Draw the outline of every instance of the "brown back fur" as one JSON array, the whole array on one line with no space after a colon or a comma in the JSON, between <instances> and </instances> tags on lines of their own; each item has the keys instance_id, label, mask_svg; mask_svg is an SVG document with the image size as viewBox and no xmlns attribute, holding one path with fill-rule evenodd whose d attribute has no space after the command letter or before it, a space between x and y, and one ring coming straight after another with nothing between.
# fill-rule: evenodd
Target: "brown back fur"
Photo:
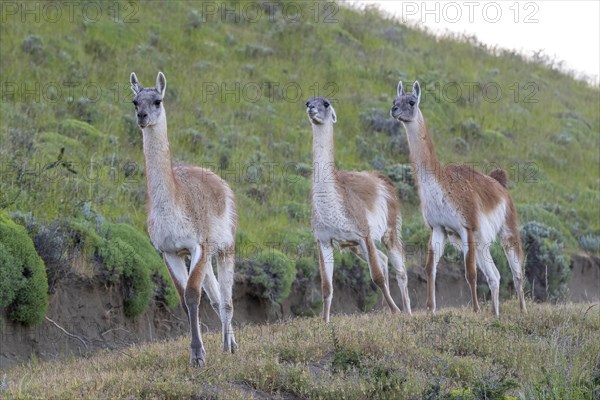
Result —
<instances>
[{"instance_id":1,"label":"brown back fur","mask_svg":"<svg viewBox=\"0 0 600 400\"><path fill-rule=\"evenodd\" d=\"M384 189L387 193L388 217L388 227L391 243L397 238L397 219L399 210L399 206L394 186L391 180L387 177L381 174L374 172L337 171L337 179L338 191L342 196L347 210L353 219L359 222L361 229L368 229L365 210L374 211L376 201L378 194L378 188L382 183Z\"/></svg>"},{"instance_id":2,"label":"brown back fur","mask_svg":"<svg viewBox=\"0 0 600 400\"><path fill-rule=\"evenodd\" d=\"M510 196L506 188L493 178L482 173L469 166L452 164L443 169L440 183L450 198L453 204L455 204L467 222L468 228L478 230L478 212L482 211L487 213L491 211L499 204L502 199L509 199Z\"/></svg>"}]
</instances>

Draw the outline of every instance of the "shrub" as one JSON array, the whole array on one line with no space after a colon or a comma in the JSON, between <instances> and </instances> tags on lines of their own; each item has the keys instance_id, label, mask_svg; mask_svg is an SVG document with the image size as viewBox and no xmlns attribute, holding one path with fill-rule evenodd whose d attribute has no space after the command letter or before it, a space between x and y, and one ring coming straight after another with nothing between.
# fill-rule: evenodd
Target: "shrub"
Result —
<instances>
[{"instance_id":1,"label":"shrub","mask_svg":"<svg viewBox=\"0 0 600 400\"><path fill-rule=\"evenodd\" d=\"M125 286L124 300L125 314L129 316L135 316L141 314L145 309L151 297L152 291L152 283L149 269L144 266L141 259L133 247L119 238L107 240L101 248L99 253L102 257L104 262L109 269L113 271L115 278L123 277Z\"/></svg>"},{"instance_id":2,"label":"shrub","mask_svg":"<svg viewBox=\"0 0 600 400\"><path fill-rule=\"evenodd\" d=\"M70 274L91 278L95 276L102 280L113 283L124 282L124 301L125 311L128 316L136 316L144 311L152 295L169 307L175 307L179 302L179 297L168 273L160 257L146 236L130 225L109 223L99 214L92 210L87 202L81 209L81 218L73 219L56 220L48 226L37 222L29 214L14 213L13 217L26 227L38 253L46 266L49 289L51 294L59 281ZM106 268L93 268L93 260L102 262ZM74 258L80 258L84 263L73 263ZM0 257L7 258L3 252Z\"/></svg>"},{"instance_id":3,"label":"shrub","mask_svg":"<svg viewBox=\"0 0 600 400\"><path fill-rule=\"evenodd\" d=\"M452 139L452 146L455 152L462 155L467 155L469 152L470 148L470 144L464 138L460 137L456 137Z\"/></svg>"},{"instance_id":4,"label":"shrub","mask_svg":"<svg viewBox=\"0 0 600 400\"><path fill-rule=\"evenodd\" d=\"M102 142L105 137L103 133L98 130L87 122L81 120L71 119L67 119L59 123L58 128L59 133L68 137L86 142L87 141L97 144ZM85 118L87 121L92 118ZM81 113L86 114L82 110Z\"/></svg>"},{"instance_id":5,"label":"shrub","mask_svg":"<svg viewBox=\"0 0 600 400\"><path fill-rule=\"evenodd\" d=\"M563 236L565 244L569 247L576 248L577 246L577 242L571 233L569 228L561 218L556 214L559 214L561 210L558 206L552 206L540 204L526 204L524 205L518 206L518 213L521 224L525 225L526 223L535 221L558 229Z\"/></svg>"},{"instance_id":6,"label":"shrub","mask_svg":"<svg viewBox=\"0 0 600 400\"><path fill-rule=\"evenodd\" d=\"M408 141L399 121L390 118L389 114L378 109L371 109L364 113L361 113L359 117L362 127L367 131L383 133L387 134L386 146L393 155L402 154L408 154ZM366 152L364 148L358 146L362 144L357 141L357 146L366 156ZM373 145L367 141L363 142L367 144L367 148Z\"/></svg>"},{"instance_id":7,"label":"shrub","mask_svg":"<svg viewBox=\"0 0 600 400\"><path fill-rule=\"evenodd\" d=\"M587 234L579 238L579 242L580 248L588 252L596 254L600 253L600 235Z\"/></svg>"},{"instance_id":8,"label":"shrub","mask_svg":"<svg viewBox=\"0 0 600 400\"><path fill-rule=\"evenodd\" d=\"M48 287L45 267L43 262L36 252L32 241L29 237L26 230L12 221L4 213L0 213L0 307L7 307L10 320L21 322L26 325L35 325L42 321L46 313L48 305Z\"/></svg>"},{"instance_id":9,"label":"shrub","mask_svg":"<svg viewBox=\"0 0 600 400\"><path fill-rule=\"evenodd\" d=\"M294 262L284 254L276 250L259 252L255 259L248 259L240 262L238 270L242 273L253 288L258 296L271 301L279 303L284 300L289 296L293 282L296 276L296 267Z\"/></svg>"},{"instance_id":10,"label":"shrub","mask_svg":"<svg viewBox=\"0 0 600 400\"><path fill-rule=\"evenodd\" d=\"M337 269L333 276L334 282L340 282L342 286L352 288L357 294L359 306L362 310L367 311L371 309L377 301L380 292L371 278L369 268L367 263L361 260L348 251L340 252L334 252L334 262Z\"/></svg>"},{"instance_id":11,"label":"shrub","mask_svg":"<svg viewBox=\"0 0 600 400\"><path fill-rule=\"evenodd\" d=\"M469 119L464 121L460 124L460 131L463 138L468 141L476 140L481 138L482 134L482 129L478 123L478 122L473 119Z\"/></svg>"},{"instance_id":12,"label":"shrub","mask_svg":"<svg viewBox=\"0 0 600 400\"><path fill-rule=\"evenodd\" d=\"M300 296L304 301L300 304L292 305L291 310L296 316L313 316L317 315L318 311L322 306L322 302L320 294L316 294L314 285L316 277L319 275L319 267L314 257L301 257L296 260L297 275L293 285L294 293Z\"/></svg>"},{"instance_id":13,"label":"shrub","mask_svg":"<svg viewBox=\"0 0 600 400\"><path fill-rule=\"evenodd\" d=\"M189 14L188 21L186 24L186 30L189 30L188 31L200 28L202 24L202 13L195 9L191 9Z\"/></svg>"},{"instance_id":14,"label":"shrub","mask_svg":"<svg viewBox=\"0 0 600 400\"><path fill-rule=\"evenodd\" d=\"M405 251L408 255L420 252L426 256L427 254L431 232L430 228L426 226L422 219L417 217L403 223L402 230L402 234Z\"/></svg>"},{"instance_id":15,"label":"shrub","mask_svg":"<svg viewBox=\"0 0 600 400\"><path fill-rule=\"evenodd\" d=\"M48 293L54 293L57 283L71 272L70 263L70 256L74 248L73 240L70 234L71 232L66 221L54 221L49 227L41 226L32 222L27 227L29 234L32 239L37 252L45 264L48 281Z\"/></svg>"},{"instance_id":16,"label":"shrub","mask_svg":"<svg viewBox=\"0 0 600 400\"><path fill-rule=\"evenodd\" d=\"M300 221L307 220L310 216L310 211L308 207L305 203L291 202L285 205L284 204L284 209L288 216L291 221Z\"/></svg>"},{"instance_id":17,"label":"shrub","mask_svg":"<svg viewBox=\"0 0 600 400\"><path fill-rule=\"evenodd\" d=\"M49 225L36 221L31 214L23 214L17 211L11 214L12 219L27 229L29 235L32 239L37 252L44 262L48 279L49 293L53 293L58 282L72 272L90 277L94 275L92 268L84 270L73 270L72 259L80 255L85 259L91 259L94 255L96 247L101 240L94 230L77 220L58 219L54 221Z\"/></svg>"},{"instance_id":18,"label":"shrub","mask_svg":"<svg viewBox=\"0 0 600 400\"><path fill-rule=\"evenodd\" d=\"M141 314L148 304L153 292L153 281L160 282L159 291L156 295L168 306L172 307L178 304L179 298L166 269L157 253L148 240L132 226L125 224L104 223L103 227L105 240L99 245L97 252L110 272L109 279L116 281L123 278L125 286L124 300L125 312L128 316L135 316Z\"/></svg>"},{"instance_id":19,"label":"shrub","mask_svg":"<svg viewBox=\"0 0 600 400\"><path fill-rule=\"evenodd\" d=\"M173 307L179 303L179 297L171 278L163 261L147 237L132 226L127 224L110 224L109 231L113 238L119 238L132 246L140 258L141 263L140 267L148 269L154 281L158 280L162 281L160 286L155 294L157 298L165 302L166 306Z\"/></svg>"},{"instance_id":20,"label":"shrub","mask_svg":"<svg viewBox=\"0 0 600 400\"><path fill-rule=\"evenodd\" d=\"M531 286L532 294L535 299L542 300L560 300L566 295L567 287L567 282L570 270L569 265L570 262L569 257L563 254L564 237L559 230L535 221L526 224L521 229L521 237L526 254L526 268L525 268L527 280Z\"/></svg>"},{"instance_id":21,"label":"shrub","mask_svg":"<svg viewBox=\"0 0 600 400\"><path fill-rule=\"evenodd\" d=\"M307 257L301 257L295 263L298 274L297 282L301 282L306 281L306 283L310 283L318 274L318 266L315 261L311 258Z\"/></svg>"},{"instance_id":22,"label":"shrub","mask_svg":"<svg viewBox=\"0 0 600 400\"><path fill-rule=\"evenodd\" d=\"M484 130L482 133L482 139L487 143L494 146L494 148L502 147L504 143L506 138L501 132L495 130L487 129L489 130Z\"/></svg>"},{"instance_id":23,"label":"shrub","mask_svg":"<svg viewBox=\"0 0 600 400\"><path fill-rule=\"evenodd\" d=\"M404 202L415 204L417 204L419 199L413 174L413 171L410 164L395 164L385 169L385 173L395 184L400 199Z\"/></svg>"},{"instance_id":24,"label":"shrub","mask_svg":"<svg viewBox=\"0 0 600 400\"><path fill-rule=\"evenodd\" d=\"M559 133L558 134L551 137L551 140L557 144L563 146L567 146L571 144L574 140L573 135L568 132L563 131Z\"/></svg>"},{"instance_id":25,"label":"shrub","mask_svg":"<svg viewBox=\"0 0 600 400\"><path fill-rule=\"evenodd\" d=\"M276 51L272 48L268 47L261 44L247 44L245 48L245 55L250 58L254 58L259 57L259 58L266 57L273 55Z\"/></svg>"},{"instance_id":26,"label":"shrub","mask_svg":"<svg viewBox=\"0 0 600 400\"><path fill-rule=\"evenodd\" d=\"M33 63L38 65L42 64L47 60L47 56L42 39L36 35L29 35L25 37L21 45L22 51L30 56Z\"/></svg>"},{"instance_id":27,"label":"shrub","mask_svg":"<svg viewBox=\"0 0 600 400\"><path fill-rule=\"evenodd\" d=\"M14 267L18 263L11 251L0 241L0 307L5 307L12 303L16 295L16 291L15 289L23 286L25 282L25 278L19 269Z\"/></svg>"}]
</instances>

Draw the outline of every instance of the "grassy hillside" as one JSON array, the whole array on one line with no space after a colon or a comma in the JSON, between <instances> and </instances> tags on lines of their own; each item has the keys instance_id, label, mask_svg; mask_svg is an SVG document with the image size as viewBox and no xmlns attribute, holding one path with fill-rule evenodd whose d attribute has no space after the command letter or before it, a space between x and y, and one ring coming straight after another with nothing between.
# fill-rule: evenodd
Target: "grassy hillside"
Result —
<instances>
[{"instance_id":1,"label":"grassy hillside","mask_svg":"<svg viewBox=\"0 0 600 400\"><path fill-rule=\"evenodd\" d=\"M373 113L386 119L398 79L421 81L425 96L422 107L443 163L472 162L487 170L492 163L510 171L516 204L547 204L568 217L565 228L575 234L598 233L598 134L600 127L597 90L538 64L527 63L514 54L493 55L474 42L435 38L384 18L375 12L358 12L336 7L316 18L309 11L316 5L308 2L299 23L279 13L251 22L243 9L227 18L210 13L195 2L172 2L126 11L124 2L118 21L104 9L101 18L63 17L57 22L24 23L13 17L2 24L1 67L4 85L2 108L2 205L10 210L30 211L46 220L75 213L83 201L105 216L145 228L141 135L134 123L127 76L134 70L147 87L154 84L157 71L164 71L168 81L166 105L173 156L177 161L216 166L231 183L238 197L242 231L259 244L308 234L308 179L290 165L308 167L311 163L311 135L302 104L316 93L334 98L338 115L336 156L342 168L383 168L409 160L403 146L390 146L390 136L368 129L360 118ZM77 174L60 167L44 170L59 154L61 146ZM416 206L407 204L404 211L411 216ZM163 14L169 14L169 24L160 23ZM503 92L498 101L494 100L497 87ZM300 217L289 218L292 207Z\"/></svg>"},{"instance_id":2,"label":"grassy hillside","mask_svg":"<svg viewBox=\"0 0 600 400\"><path fill-rule=\"evenodd\" d=\"M222 175L236 192L239 212L238 253L242 260L273 248L293 259L310 260L313 274L317 264L309 225L310 205L311 133L303 105L309 96L327 95L337 107L336 158L341 169L379 169L396 179L403 205L405 243L423 247L427 237L407 171L408 154L403 129L387 116L398 78L410 83L417 78L424 89L422 107L442 163L468 162L487 172L499 165L509 172L513 196L521 213L521 222L538 221L560 230L569 251L597 251L600 243L599 137L599 90L539 63L526 62L517 54L487 50L473 39L440 39L392 21L373 10L357 11L323 3L293 2L301 9L277 8L258 9L217 1L218 10L204 8L200 2L154 2L150 4L94 1L101 14L79 5L72 16L66 10L57 18L43 14L38 21L8 14L0 27L0 68L2 79L0 146L0 207L47 226L67 219L70 227L93 215L99 227L102 221L130 224L145 233L145 191L141 133L135 123L128 78L134 70L145 86L153 86L158 70L165 72L167 83L166 105L172 154L176 161L208 166ZM222 14L223 6L235 11Z\"/></svg>"},{"instance_id":3,"label":"grassy hillside","mask_svg":"<svg viewBox=\"0 0 600 400\"><path fill-rule=\"evenodd\" d=\"M189 338L105 352L89 358L57 362L35 362L7 371L0 394L6 399L126 398L199 399L278 398L349 399L558 399L592 399L600 396L600 314L597 306L583 305L554 306L529 304L530 314L520 315L516 302L510 302L499 320L486 314L476 315L467 309L444 310L434 316L418 313L411 318L374 313L356 316L336 316L328 326L315 318L301 318L279 324L242 327L237 333L240 350L235 355L220 353L220 333L204 334L208 365L200 370L188 365Z\"/></svg>"}]
</instances>

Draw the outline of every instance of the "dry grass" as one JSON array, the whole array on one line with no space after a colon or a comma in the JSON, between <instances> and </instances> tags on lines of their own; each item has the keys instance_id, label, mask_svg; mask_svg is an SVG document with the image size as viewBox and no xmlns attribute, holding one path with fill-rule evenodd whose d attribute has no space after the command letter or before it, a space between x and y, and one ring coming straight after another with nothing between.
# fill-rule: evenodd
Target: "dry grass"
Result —
<instances>
[{"instance_id":1,"label":"dry grass","mask_svg":"<svg viewBox=\"0 0 600 400\"><path fill-rule=\"evenodd\" d=\"M529 315L521 315L515 302L503 303L502 316L495 320L488 310L477 316L467 309L446 309L433 316L418 312L411 318L380 313L334 317L328 326L316 318L301 318L270 325L240 327L237 333L240 351L234 355L220 353L219 333L204 334L208 365L200 370L188 366L188 338L131 347L120 351L105 351L85 359L74 359L57 362L34 362L7 370L0 394L5 399L22 398L68 399L73 398L159 398L170 399L193 398L325 398L364 399L368 398L455 399L495 398L592 399L600 394L600 308L598 304L554 305L529 304Z\"/></svg>"}]
</instances>

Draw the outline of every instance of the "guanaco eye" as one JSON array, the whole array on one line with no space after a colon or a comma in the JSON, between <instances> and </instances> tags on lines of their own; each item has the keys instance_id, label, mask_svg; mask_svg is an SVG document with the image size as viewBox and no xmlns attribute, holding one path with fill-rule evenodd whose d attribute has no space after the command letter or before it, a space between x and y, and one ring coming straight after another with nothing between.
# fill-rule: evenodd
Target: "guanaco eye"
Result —
<instances>
[{"instance_id":1,"label":"guanaco eye","mask_svg":"<svg viewBox=\"0 0 600 400\"><path fill-rule=\"evenodd\" d=\"M409 100L409 102L410 106L414 106L415 105L415 101L413 100Z\"/></svg>"},{"instance_id":2,"label":"guanaco eye","mask_svg":"<svg viewBox=\"0 0 600 400\"><path fill-rule=\"evenodd\" d=\"M309 102L306 102L305 105L307 107L309 107Z\"/></svg>"},{"instance_id":3,"label":"guanaco eye","mask_svg":"<svg viewBox=\"0 0 600 400\"><path fill-rule=\"evenodd\" d=\"M139 106L138 105L138 102L135 100L132 101L132 102L135 107Z\"/></svg>"},{"instance_id":4,"label":"guanaco eye","mask_svg":"<svg viewBox=\"0 0 600 400\"><path fill-rule=\"evenodd\" d=\"M324 102L325 109L326 108L327 108L331 105L327 102Z\"/></svg>"},{"instance_id":5,"label":"guanaco eye","mask_svg":"<svg viewBox=\"0 0 600 400\"><path fill-rule=\"evenodd\" d=\"M159 106L160 105L162 101L160 100L155 100L154 103L155 106Z\"/></svg>"}]
</instances>

